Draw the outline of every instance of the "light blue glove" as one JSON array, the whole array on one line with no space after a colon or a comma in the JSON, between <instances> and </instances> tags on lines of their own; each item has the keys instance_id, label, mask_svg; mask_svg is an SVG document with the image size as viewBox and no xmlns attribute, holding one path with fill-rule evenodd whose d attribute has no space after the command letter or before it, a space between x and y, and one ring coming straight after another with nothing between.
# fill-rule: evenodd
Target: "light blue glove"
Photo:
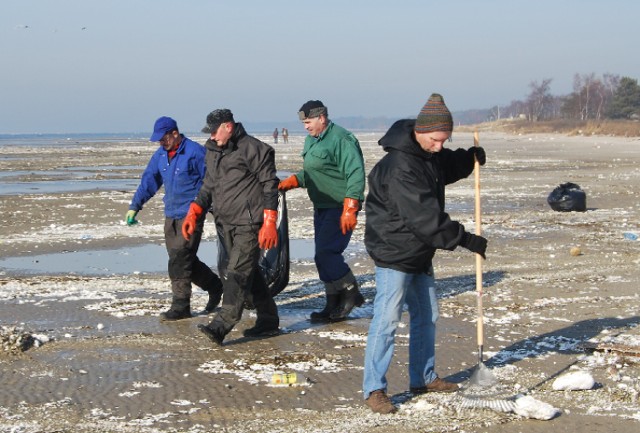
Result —
<instances>
[{"instance_id":1,"label":"light blue glove","mask_svg":"<svg viewBox=\"0 0 640 433\"><path fill-rule=\"evenodd\" d=\"M137 224L138 222L136 219L136 218L138 211L133 210L129 210L126 215L126 217L125 219L128 226L129 224L129 226Z\"/></svg>"}]
</instances>

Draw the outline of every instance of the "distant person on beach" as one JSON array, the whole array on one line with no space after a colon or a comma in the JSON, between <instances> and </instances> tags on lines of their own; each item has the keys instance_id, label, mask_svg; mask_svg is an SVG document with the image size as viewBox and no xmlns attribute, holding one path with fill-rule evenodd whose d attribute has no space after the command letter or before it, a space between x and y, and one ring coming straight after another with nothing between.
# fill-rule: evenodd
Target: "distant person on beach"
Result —
<instances>
[{"instance_id":1,"label":"distant person on beach","mask_svg":"<svg viewBox=\"0 0 640 433\"><path fill-rule=\"evenodd\" d=\"M475 158L483 166L486 160L485 151L480 147L452 150L442 147L450 137L453 127L452 117L441 95L433 93L416 118L396 121L378 142L387 153L374 167L368 177L369 191L366 198L365 246L375 265L376 290L373 315L369 328L365 353L363 391L367 406L375 413L393 413L396 409L387 395L387 372L393 356L395 334L406 302L410 318L409 355L409 379L410 391L415 394L430 392L452 392L458 389L457 385L439 378L435 372L435 346L436 324L439 315L432 261L437 249L453 250L459 245L485 257L487 239L467 232L459 222L451 220L445 209L445 186L468 176L473 172Z\"/></svg>"},{"instance_id":2,"label":"distant person on beach","mask_svg":"<svg viewBox=\"0 0 640 433\"><path fill-rule=\"evenodd\" d=\"M260 337L277 335L279 331L279 318L276 304L270 294L258 266L261 250L276 247L278 240L276 224L278 215L278 195L274 148L247 134L242 124L235 122L232 112L227 109L216 109L207 116L206 124L202 131L211 134L205 145L207 170L203 185L190 207L182 229L184 238L190 239L202 214L211 207L218 233L228 257L226 269L218 269L224 276L223 301L220 309L208 325L197 326L215 345L222 345L224 338L241 319L245 306L255 306L258 315L255 326L244 331L244 337Z\"/></svg>"},{"instance_id":3,"label":"distant person on beach","mask_svg":"<svg viewBox=\"0 0 640 433\"><path fill-rule=\"evenodd\" d=\"M274 143L275 144L279 143L278 142L278 130L279 129L275 128L272 135L273 135Z\"/></svg>"},{"instance_id":4,"label":"distant person on beach","mask_svg":"<svg viewBox=\"0 0 640 433\"><path fill-rule=\"evenodd\" d=\"M282 128L282 131L283 143L288 143L288 135L289 137L288 129L286 128Z\"/></svg>"},{"instance_id":5,"label":"distant person on beach","mask_svg":"<svg viewBox=\"0 0 640 433\"><path fill-rule=\"evenodd\" d=\"M325 309L311 313L311 322L332 322L346 319L353 308L361 306L365 300L359 290L355 276L345 261L343 254L348 245L357 222L357 216L364 198L365 176L363 155L358 141L353 134L329 120L328 111L321 101L311 100L302 105L298 114L305 128L309 133L305 140L303 152L303 169L279 183L278 189L285 191L299 187L305 188L314 206L314 217L315 263L321 280L325 285L326 301Z\"/></svg>"},{"instance_id":6,"label":"distant person on beach","mask_svg":"<svg viewBox=\"0 0 640 433\"><path fill-rule=\"evenodd\" d=\"M164 184L164 208L165 216L164 231L166 248L169 256L168 269L172 291L172 302L168 311L161 313L161 320L170 321L192 317L190 303L193 283L209 293L209 298L205 310L209 312L213 311L220 301L222 294L222 281L206 264L199 260L197 254L203 231L204 215L196 221L193 236L187 241L182 237L181 228L191 202L202 185L205 174L205 147L180 134L176 121L169 117L160 117L155 123L150 141L160 143L160 147L155 151L142 175L140 184L132 200L126 215L127 225L137 224L136 215Z\"/></svg>"}]
</instances>

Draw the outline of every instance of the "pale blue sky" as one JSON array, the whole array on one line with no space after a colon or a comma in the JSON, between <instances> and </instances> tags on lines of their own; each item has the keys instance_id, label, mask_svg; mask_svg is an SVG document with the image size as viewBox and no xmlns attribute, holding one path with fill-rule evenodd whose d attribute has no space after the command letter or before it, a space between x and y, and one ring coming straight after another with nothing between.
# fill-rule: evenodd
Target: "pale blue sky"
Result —
<instances>
[{"instance_id":1,"label":"pale blue sky","mask_svg":"<svg viewBox=\"0 0 640 433\"><path fill-rule=\"evenodd\" d=\"M526 98L530 82L552 77L551 92L556 95L571 93L574 74L609 73L640 79L640 56L636 53L640 36L640 2L635 0L539 0L535 1L469 0L328 0L315 2L283 0L183 0L3 0L0 9L0 133L143 132L151 129L155 119L161 115L174 116L183 130L199 130L209 110L222 107L230 108L238 121L278 122L295 120L298 108L308 99L321 99L329 108L331 117L356 116L406 117L416 114L432 92L442 93L451 111L506 105L513 100Z\"/></svg>"}]
</instances>

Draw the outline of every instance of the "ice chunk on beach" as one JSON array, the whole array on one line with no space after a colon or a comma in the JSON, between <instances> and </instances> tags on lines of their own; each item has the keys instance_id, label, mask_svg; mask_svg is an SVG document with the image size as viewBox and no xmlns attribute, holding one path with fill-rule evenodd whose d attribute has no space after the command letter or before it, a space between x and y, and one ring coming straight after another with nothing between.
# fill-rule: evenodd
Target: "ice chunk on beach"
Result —
<instances>
[{"instance_id":1,"label":"ice chunk on beach","mask_svg":"<svg viewBox=\"0 0 640 433\"><path fill-rule=\"evenodd\" d=\"M549 420L556 416L560 410L547 403L537 400L530 396L523 396L516 399L514 412L519 415L528 418L543 420Z\"/></svg>"},{"instance_id":2,"label":"ice chunk on beach","mask_svg":"<svg viewBox=\"0 0 640 433\"><path fill-rule=\"evenodd\" d=\"M595 386L595 381L592 375L586 371L577 371L575 372L571 372L557 378L551 387L555 390L586 390L591 389Z\"/></svg>"}]
</instances>

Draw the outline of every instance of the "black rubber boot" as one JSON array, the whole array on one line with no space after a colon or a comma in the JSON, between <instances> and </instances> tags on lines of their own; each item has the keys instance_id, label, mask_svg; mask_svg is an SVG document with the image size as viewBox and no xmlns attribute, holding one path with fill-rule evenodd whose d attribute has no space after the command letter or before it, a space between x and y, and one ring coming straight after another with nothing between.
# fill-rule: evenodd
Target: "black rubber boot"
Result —
<instances>
[{"instance_id":1,"label":"black rubber boot","mask_svg":"<svg viewBox=\"0 0 640 433\"><path fill-rule=\"evenodd\" d=\"M192 317L190 307L190 299L176 298L174 297L172 301L171 307L167 311L160 314L160 321L173 321L185 319Z\"/></svg>"},{"instance_id":2,"label":"black rubber boot","mask_svg":"<svg viewBox=\"0 0 640 433\"><path fill-rule=\"evenodd\" d=\"M360 307L364 302L364 298L359 291L357 283L355 281L340 293L340 303L334 310L330 312L330 320L333 321L345 320L354 307Z\"/></svg>"},{"instance_id":3,"label":"black rubber boot","mask_svg":"<svg viewBox=\"0 0 640 433\"><path fill-rule=\"evenodd\" d=\"M332 294L330 295L326 295L326 300L327 300L325 308L323 310L311 313L310 317L310 321L316 323L323 323L331 321L330 315L333 310L337 308L341 297L337 294Z\"/></svg>"},{"instance_id":4,"label":"black rubber boot","mask_svg":"<svg viewBox=\"0 0 640 433\"><path fill-rule=\"evenodd\" d=\"M245 337L254 337L252 338L261 337L265 337L278 335L280 332L278 324L274 324L262 322L263 323L257 323L254 327L246 329L242 332Z\"/></svg>"},{"instance_id":5,"label":"black rubber boot","mask_svg":"<svg viewBox=\"0 0 640 433\"><path fill-rule=\"evenodd\" d=\"M205 307L205 312L209 313L213 312L220 302L223 294L222 286L213 288L206 290L209 296L208 301Z\"/></svg>"},{"instance_id":6,"label":"black rubber boot","mask_svg":"<svg viewBox=\"0 0 640 433\"><path fill-rule=\"evenodd\" d=\"M212 328L207 325L199 324L198 323L197 328L209 338L212 342L218 346L222 346L225 335L221 330Z\"/></svg>"}]
</instances>

